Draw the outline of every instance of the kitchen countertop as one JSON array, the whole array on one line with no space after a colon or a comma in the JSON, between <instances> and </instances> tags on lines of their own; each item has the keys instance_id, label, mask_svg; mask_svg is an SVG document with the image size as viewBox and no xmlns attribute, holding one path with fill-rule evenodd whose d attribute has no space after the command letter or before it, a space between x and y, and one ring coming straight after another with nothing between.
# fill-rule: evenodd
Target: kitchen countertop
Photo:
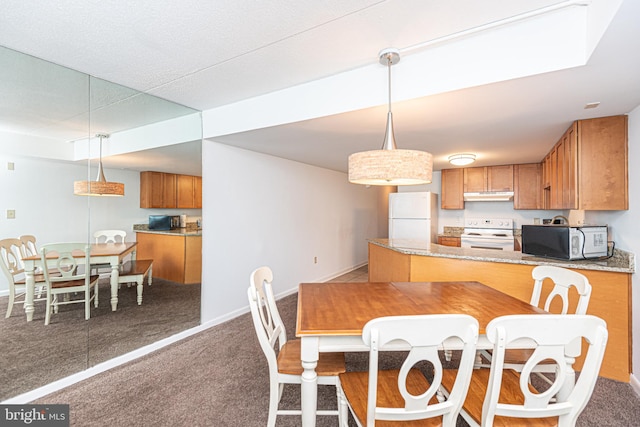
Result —
<instances>
[{"instance_id":1,"label":"kitchen countertop","mask_svg":"<svg viewBox=\"0 0 640 427\"><path fill-rule=\"evenodd\" d=\"M134 232L138 233L161 234L167 235L190 236L202 236L202 228L191 227L188 222L188 227L169 230L149 230L147 224L135 224L133 228Z\"/></svg>"},{"instance_id":2,"label":"kitchen countertop","mask_svg":"<svg viewBox=\"0 0 640 427\"><path fill-rule=\"evenodd\" d=\"M615 248L614 256L605 260L559 260L524 254L518 251L497 251L481 249L475 249L445 246L436 244L428 244L420 241L407 239L370 239L369 242L404 254L481 261L532 265L551 265L568 268L614 272L635 273L635 254Z\"/></svg>"}]
</instances>

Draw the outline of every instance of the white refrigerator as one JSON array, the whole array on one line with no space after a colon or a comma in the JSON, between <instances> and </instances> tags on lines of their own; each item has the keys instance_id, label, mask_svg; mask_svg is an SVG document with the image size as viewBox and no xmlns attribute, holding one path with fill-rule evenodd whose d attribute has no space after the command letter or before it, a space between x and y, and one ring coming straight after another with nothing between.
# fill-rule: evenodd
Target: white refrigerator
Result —
<instances>
[{"instance_id":1,"label":"white refrigerator","mask_svg":"<svg viewBox=\"0 0 640 427\"><path fill-rule=\"evenodd\" d=\"M436 243L438 227L437 224L437 215L438 209L437 194L430 192L406 192L402 193L389 193L389 239L407 239L418 240L424 243Z\"/></svg>"}]
</instances>

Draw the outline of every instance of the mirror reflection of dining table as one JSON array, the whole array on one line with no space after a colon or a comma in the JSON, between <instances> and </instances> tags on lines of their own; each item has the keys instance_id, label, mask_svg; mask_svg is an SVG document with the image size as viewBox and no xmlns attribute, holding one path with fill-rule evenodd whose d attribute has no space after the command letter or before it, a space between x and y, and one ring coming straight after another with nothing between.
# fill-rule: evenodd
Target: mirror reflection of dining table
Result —
<instances>
[{"instance_id":1,"label":"mirror reflection of dining table","mask_svg":"<svg viewBox=\"0 0 640 427\"><path fill-rule=\"evenodd\" d=\"M302 427L315 426L317 401L317 375L315 370L320 352L331 352L368 351L368 347L362 341L362 329L367 322L375 318L387 316L437 314L467 314L476 318L481 329L477 349L488 349L492 348L485 334L486 327L491 320L500 316L516 314L543 314L548 312L478 282L349 282L345 283L328 282L324 283L303 283L299 285L296 330L296 336L301 339L301 357L303 370L301 383Z\"/></svg>"},{"instance_id":2,"label":"mirror reflection of dining table","mask_svg":"<svg viewBox=\"0 0 640 427\"><path fill-rule=\"evenodd\" d=\"M111 299L110 299L112 311L116 311L118 302L118 294L119 268L123 258L130 254L134 260L137 242L125 242L123 243L104 243L90 244L90 257L89 264L93 265L100 264L110 264L111 268L110 282L111 294ZM27 317L27 321L32 321L35 309L34 304L35 286L34 273L37 268L50 268L55 261L56 257L47 258L47 266L42 265L41 257L38 255L23 258L26 283L26 292L24 309ZM78 257L84 257L84 253L78 253Z\"/></svg>"}]
</instances>

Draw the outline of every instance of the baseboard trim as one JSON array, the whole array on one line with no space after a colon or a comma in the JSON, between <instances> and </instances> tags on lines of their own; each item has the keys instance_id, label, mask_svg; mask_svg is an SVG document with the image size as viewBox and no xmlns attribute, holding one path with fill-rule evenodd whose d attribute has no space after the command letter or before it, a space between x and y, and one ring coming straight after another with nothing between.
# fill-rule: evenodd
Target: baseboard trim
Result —
<instances>
[{"instance_id":1,"label":"baseboard trim","mask_svg":"<svg viewBox=\"0 0 640 427\"><path fill-rule=\"evenodd\" d=\"M639 397L640 397L640 382L636 376L632 373L630 376L630 384L632 388Z\"/></svg>"}]
</instances>

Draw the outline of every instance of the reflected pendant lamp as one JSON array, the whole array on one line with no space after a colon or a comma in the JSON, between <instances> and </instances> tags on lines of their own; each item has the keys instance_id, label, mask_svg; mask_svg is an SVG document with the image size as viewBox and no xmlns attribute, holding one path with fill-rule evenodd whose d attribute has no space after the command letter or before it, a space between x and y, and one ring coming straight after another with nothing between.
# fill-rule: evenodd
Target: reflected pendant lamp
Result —
<instances>
[{"instance_id":1,"label":"reflected pendant lamp","mask_svg":"<svg viewBox=\"0 0 640 427\"><path fill-rule=\"evenodd\" d=\"M74 194L81 196L124 196L124 183L112 182L107 181L103 173L102 158L102 140L110 135L102 134L95 135L100 138L100 153L97 177L95 181L74 181Z\"/></svg>"},{"instance_id":2,"label":"reflected pendant lamp","mask_svg":"<svg viewBox=\"0 0 640 427\"><path fill-rule=\"evenodd\" d=\"M355 153L351 154L348 159L348 176L351 183L366 185L391 186L427 184L432 182L432 154L425 151L398 149L396 145L393 129L393 121L391 109L391 65L398 63L400 59L398 49L386 49L380 52L380 63L388 66L388 80L389 98L386 131L385 138L381 149Z\"/></svg>"}]
</instances>

